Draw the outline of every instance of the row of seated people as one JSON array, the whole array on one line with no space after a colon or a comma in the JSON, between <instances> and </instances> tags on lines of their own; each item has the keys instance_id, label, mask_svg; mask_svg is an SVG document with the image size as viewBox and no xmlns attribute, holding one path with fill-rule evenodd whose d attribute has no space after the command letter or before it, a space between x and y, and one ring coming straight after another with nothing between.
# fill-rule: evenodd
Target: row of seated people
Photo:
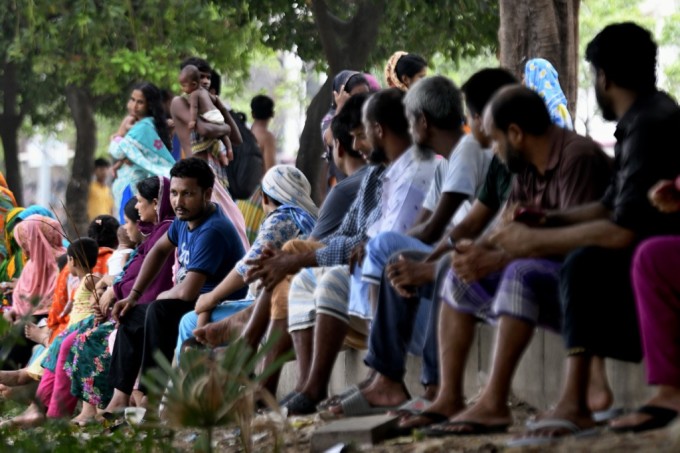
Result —
<instances>
[{"instance_id":1,"label":"row of seated people","mask_svg":"<svg viewBox=\"0 0 680 453\"><path fill-rule=\"evenodd\" d=\"M403 384L407 351L423 356L424 398L433 402L423 410L403 414L402 428L423 427L431 435L506 431L513 420L506 404L513 372L537 325L563 334L569 355L563 395L556 408L531 425L526 442L585 431L594 426L592 412L611 405L611 395L603 369L603 357L637 362L642 356L630 269L636 248L645 238L678 232L679 216L655 210L647 194L655 183L680 175L680 159L672 150L672 130L680 118L678 104L655 88L656 47L647 31L631 23L608 26L588 45L587 56L595 72L595 87L605 119L619 120L614 162L594 142L554 123L542 95L521 85L504 69L483 69L459 88L442 76L423 78L405 93L395 88L349 98L331 121L336 166L349 176L334 188L319 212L310 198L310 185L301 172L290 166L275 166L262 179L263 203L268 214L251 248L246 252L231 222L210 199L214 175L203 160L191 158L176 163L167 179L155 178L157 190L146 196L141 186L131 224L149 223L154 239L131 272L134 256L122 276L129 275L124 293L104 278L96 286L105 288L95 313L72 325L51 344L34 404L12 424L28 424L72 412L78 399L88 402L78 420L93 418L95 405L111 413L128 405L135 388L143 396L147 390L135 380L155 366L153 353L159 350L169 359L191 337L216 347L239 335L256 348L264 334L282 333L268 361L294 346L298 365L297 388L281 402L290 415L312 413L319 406L336 414L361 415L398 408L410 398ZM478 402L466 409L462 392L463 371L478 320L498 325L490 378ZM367 349L368 379L328 400L327 387L334 360L343 344ZM658 397L640 411L614 423L620 429L636 429L668 423L676 407ZM657 377L651 382L673 389L671 349L656 344L673 336L647 337L643 326L655 318L642 320L645 351L656 348ZM642 245L636 259L647 259L647 267L634 266L634 282L644 282L659 248ZM92 270L77 252L71 269L84 281L77 292L98 291L87 282ZM313 225L337 211L347 213L328 234L316 235ZM651 198L666 209L677 193L664 181ZM3 372L0 383L24 383L30 372ZM636 284L638 306L653 298L653 290ZM462 134L464 95L471 135ZM278 376L272 376L264 386L274 392ZM72 355L86 349L87 364ZM108 344L117 322L116 339ZM169 274L175 282L160 283Z\"/></svg>"}]
</instances>

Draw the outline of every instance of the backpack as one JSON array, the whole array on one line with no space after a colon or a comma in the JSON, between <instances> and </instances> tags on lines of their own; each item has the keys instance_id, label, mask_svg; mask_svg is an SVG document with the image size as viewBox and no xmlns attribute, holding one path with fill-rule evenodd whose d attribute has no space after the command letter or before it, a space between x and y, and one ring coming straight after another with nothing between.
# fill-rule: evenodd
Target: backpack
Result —
<instances>
[{"instance_id":1,"label":"backpack","mask_svg":"<svg viewBox=\"0 0 680 453\"><path fill-rule=\"evenodd\" d=\"M243 141L242 144L233 147L234 158L226 168L226 172L229 185L229 191L234 199L248 199L253 193L261 182L263 175L263 156L255 137L238 114L230 112L234 121L237 125Z\"/></svg>"}]
</instances>

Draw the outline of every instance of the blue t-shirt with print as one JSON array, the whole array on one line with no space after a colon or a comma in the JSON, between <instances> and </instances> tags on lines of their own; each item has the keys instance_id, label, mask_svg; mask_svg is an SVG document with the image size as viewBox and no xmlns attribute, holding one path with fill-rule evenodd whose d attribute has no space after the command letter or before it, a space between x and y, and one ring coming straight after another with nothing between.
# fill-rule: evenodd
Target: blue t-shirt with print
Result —
<instances>
[{"instance_id":1,"label":"blue t-shirt with print","mask_svg":"<svg viewBox=\"0 0 680 453\"><path fill-rule=\"evenodd\" d=\"M189 229L188 222L177 219L174 220L167 233L169 239L177 248L179 267L175 280L178 285L186 276L188 272L198 272L208 276L200 291L201 294L211 291L222 281L244 255L245 251L237 231L229 219L223 213L219 206L215 205L215 211L193 230ZM229 296L227 299L236 300L244 298L247 288L243 288Z\"/></svg>"}]
</instances>

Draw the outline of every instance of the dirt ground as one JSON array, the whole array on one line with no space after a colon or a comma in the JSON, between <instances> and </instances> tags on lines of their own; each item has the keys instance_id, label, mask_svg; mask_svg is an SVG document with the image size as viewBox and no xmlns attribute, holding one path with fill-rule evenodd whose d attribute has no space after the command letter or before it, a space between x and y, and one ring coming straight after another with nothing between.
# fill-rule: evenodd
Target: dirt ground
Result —
<instances>
[{"instance_id":1,"label":"dirt ground","mask_svg":"<svg viewBox=\"0 0 680 453\"><path fill-rule=\"evenodd\" d=\"M647 452L680 452L680 422L664 429L638 434L617 434L609 431L605 428L597 435L581 439L571 438L558 441L549 446L516 448L506 448L505 443L522 432L527 413L519 408L516 412L516 422L509 434L489 436L454 436L446 438L430 439L420 437L416 435L392 439L371 447L348 446L343 452L394 453L398 452L419 453L451 452L488 453L500 451L515 452L541 452L545 451L567 453L590 452L619 452L626 451ZM314 430L326 423L316 415L307 417L296 417L288 421L289 429L282 429L282 425L262 417L257 419L255 425L263 427L271 423L270 427L275 426L282 432L281 451L289 453L309 452L311 436ZM221 430L215 437L217 441L216 451L235 452L242 451L234 430ZM254 451L261 452L275 451L274 435L255 427L254 444ZM183 449L189 445L179 446Z\"/></svg>"}]
</instances>

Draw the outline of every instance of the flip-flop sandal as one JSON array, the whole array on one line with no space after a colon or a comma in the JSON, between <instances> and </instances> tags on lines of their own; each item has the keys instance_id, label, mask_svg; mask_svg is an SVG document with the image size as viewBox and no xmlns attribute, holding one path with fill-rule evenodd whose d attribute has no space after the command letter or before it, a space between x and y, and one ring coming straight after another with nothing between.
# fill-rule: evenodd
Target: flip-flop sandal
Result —
<instances>
[{"instance_id":1,"label":"flip-flop sandal","mask_svg":"<svg viewBox=\"0 0 680 453\"><path fill-rule=\"evenodd\" d=\"M284 406L287 410L287 416L293 416L308 415L312 414L316 412L316 404L313 400L303 393L297 393Z\"/></svg>"},{"instance_id":2,"label":"flip-flop sandal","mask_svg":"<svg viewBox=\"0 0 680 453\"><path fill-rule=\"evenodd\" d=\"M290 400L298 394L298 392L294 391L292 391L283 397L278 403L279 406L282 407L286 405Z\"/></svg>"},{"instance_id":3,"label":"flip-flop sandal","mask_svg":"<svg viewBox=\"0 0 680 453\"><path fill-rule=\"evenodd\" d=\"M461 420L462 421L448 421L431 426L420 430L421 433L428 437L460 436L498 434L507 432L511 424L508 423L489 425L477 422ZM458 426L469 427L470 429L462 431L454 431L449 428L457 427Z\"/></svg>"},{"instance_id":4,"label":"flip-flop sandal","mask_svg":"<svg viewBox=\"0 0 680 453\"><path fill-rule=\"evenodd\" d=\"M352 394L341 401L340 405L342 408L342 415L346 417L372 415L383 414L391 410L396 410L399 406L374 406L370 403L368 401L360 391L359 391Z\"/></svg>"},{"instance_id":5,"label":"flip-flop sandal","mask_svg":"<svg viewBox=\"0 0 680 453\"><path fill-rule=\"evenodd\" d=\"M317 405L316 408L319 412L327 410L331 407L339 405L343 399L344 399L355 393L360 391L360 387L357 385L353 385L342 391L340 394L331 396L331 397L324 400Z\"/></svg>"},{"instance_id":6,"label":"flip-flop sandal","mask_svg":"<svg viewBox=\"0 0 680 453\"><path fill-rule=\"evenodd\" d=\"M395 415L401 416L403 417L411 415L418 415L422 413L432 402L422 397L417 397L412 399L411 399L402 405L395 411Z\"/></svg>"},{"instance_id":7,"label":"flip-flop sandal","mask_svg":"<svg viewBox=\"0 0 680 453\"><path fill-rule=\"evenodd\" d=\"M414 430L419 430L429 426L446 422L449 417L440 413L428 411L423 411L419 413L408 414L400 419L398 428L402 434L402 435L409 434ZM402 426L402 423L410 419L414 419L417 418L422 418L427 419L427 421L413 426Z\"/></svg>"},{"instance_id":8,"label":"flip-flop sandal","mask_svg":"<svg viewBox=\"0 0 680 453\"><path fill-rule=\"evenodd\" d=\"M601 411L597 411L593 413L593 420L599 425L605 425L610 421L621 416L626 412L624 410L621 406L616 408L612 408L605 410Z\"/></svg>"},{"instance_id":9,"label":"flip-flop sandal","mask_svg":"<svg viewBox=\"0 0 680 453\"><path fill-rule=\"evenodd\" d=\"M530 436L509 440L505 445L510 448L519 447L544 446L548 445L567 437L579 438L593 436L600 433L599 428L588 428L584 429L569 420L563 419L545 419L533 423L527 434L530 434L539 430L552 428L559 429L563 429L569 431L563 435L550 437L540 436Z\"/></svg>"},{"instance_id":10,"label":"flip-flop sandal","mask_svg":"<svg viewBox=\"0 0 680 453\"><path fill-rule=\"evenodd\" d=\"M648 415L652 418L636 425L623 426L619 427L611 427L611 430L618 433L628 432L632 432L636 433L646 431L657 429L665 427L678 417L678 411L668 408L651 405L644 405L635 410L636 413Z\"/></svg>"}]
</instances>

